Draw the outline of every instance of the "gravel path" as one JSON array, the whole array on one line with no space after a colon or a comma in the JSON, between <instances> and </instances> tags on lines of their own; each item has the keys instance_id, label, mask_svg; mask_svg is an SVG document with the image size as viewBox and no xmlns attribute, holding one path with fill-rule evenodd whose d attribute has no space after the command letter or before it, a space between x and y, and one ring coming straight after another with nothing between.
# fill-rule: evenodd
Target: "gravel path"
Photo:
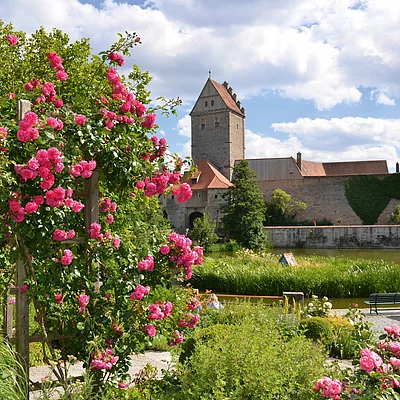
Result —
<instances>
[{"instance_id":1,"label":"gravel path","mask_svg":"<svg viewBox=\"0 0 400 400\"><path fill-rule=\"evenodd\" d=\"M150 364L158 368L160 378L161 376L161 369L168 369L171 361L171 356L169 352L160 352L148 351L144 353L132 356L132 365L129 370L130 375L133 376L137 374L145 365ZM37 367L31 367L29 371L30 379L33 382L39 382L50 375L51 371L48 366L39 366ZM77 363L69 368L69 376L82 376L84 370L81 363ZM30 392L30 400L37 399L40 393ZM57 378L53 375L51 379L55 379Z\"/></svg>"}]
</instances>

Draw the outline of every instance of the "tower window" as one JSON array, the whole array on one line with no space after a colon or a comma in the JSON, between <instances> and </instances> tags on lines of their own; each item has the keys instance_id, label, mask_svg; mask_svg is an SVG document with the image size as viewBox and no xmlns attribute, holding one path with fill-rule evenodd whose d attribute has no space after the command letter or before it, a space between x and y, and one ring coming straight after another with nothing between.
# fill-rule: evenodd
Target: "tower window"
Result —
<instances>
[{"instance_id":1,"label":"tower window","mask_svg":"<svg viewBox=\"0 0 400 400\"><path fill-rule=\"evenodd\" d=\"M214 106L214 100L211 100L211 106Z\"/></svg>"},{"instance_id":2,"label":"tower window","mask_svg":"<svg viewBox=\"0 0 400 400\"><path fill-rule=\"evenodd\" d=\"M208 107L208 101L205 101L205 107Z\"/></svg>"},{"instance_id":3,"label":"tower window","mask_svg":"<svg viewBox=\"0 0 400 400\"><path fill-rule=\"evenodd\" d=\"M218 195L215 195L215 199L219 198L218 197Z\"/></svg>"},{"instance_id":4,"label":"tower window","mask_svg":"<svg viewBox=\"0 0 400 400\"><path fill-rule=\"evenodd\" d=\"M219 128L219 117L215 117L215 128Z\"/></svg>"},{"instance_id":5,"label":"tower window","mask_svg":"<svg viewBox=\"0 0 400 400\"><path fill-rule=\"evenodd\" d=\"M201 128L203 131L206 127L206 122L205 118L201 118Z\"/></svg>"},{"instance_id":6,"label":"tower window","mask_svg":"<svg viewBox=\"0 0 400 400\"><path fill-rule=\"evenodd\" d=\"M236 129L238 130L239 129L239 125L238 123Z\"/></svg>"}]
</instances>

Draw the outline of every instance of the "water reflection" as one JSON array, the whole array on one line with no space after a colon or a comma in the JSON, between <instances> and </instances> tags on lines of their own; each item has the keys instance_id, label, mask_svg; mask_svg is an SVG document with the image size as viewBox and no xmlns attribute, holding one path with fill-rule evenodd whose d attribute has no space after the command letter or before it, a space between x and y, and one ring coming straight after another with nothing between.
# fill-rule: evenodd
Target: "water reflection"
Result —
<instances>
[{"instance_id":1,"label":"water reflection","mask_svg":"<svg viewBox=\"0 0 400 400\"><path fill-rule=\"evenodd\" d=\"M281 254L286 252L290 252L294 254L294 256L310 256L314 255L328 257L340 257L354 259L359 258L366 259L379 260L383 260L389 262L393 262L400 265L400 250L386 249L300 249L294 248L288 249L276 248L271 251L276 254Z\"/></svg>"}]
</instances>

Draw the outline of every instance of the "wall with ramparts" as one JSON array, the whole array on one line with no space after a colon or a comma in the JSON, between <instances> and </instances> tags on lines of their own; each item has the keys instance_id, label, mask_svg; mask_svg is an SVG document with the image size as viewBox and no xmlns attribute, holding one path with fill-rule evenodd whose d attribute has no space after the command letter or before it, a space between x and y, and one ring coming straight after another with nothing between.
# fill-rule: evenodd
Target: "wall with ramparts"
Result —
<instances>
[{"instance_id":1,"label":"wall with ramparts","mask_svg":"<svg viewBox=\"0 0 400 400\"><path fill-rule=\"evenodd\" d=\"M357 225L355 226L316 226L300 227L296 226L292 227L266 227L265 230L268 236L268 240L278 248L389 248L400 248L400 225Z\"/></svg>"}]
</instances>

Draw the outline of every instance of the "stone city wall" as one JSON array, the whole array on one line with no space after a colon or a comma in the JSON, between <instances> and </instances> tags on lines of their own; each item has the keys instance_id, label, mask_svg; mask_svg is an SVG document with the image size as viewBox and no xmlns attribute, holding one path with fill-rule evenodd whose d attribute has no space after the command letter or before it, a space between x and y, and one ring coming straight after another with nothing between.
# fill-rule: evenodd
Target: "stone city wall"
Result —
<instances>
[{"instance_id":1,"label":"stone city wall","mask_svg":"<svg viewBox=\"0 0 400 400\"><path fill-rule=\"evenodd\" d=\"M274 244L276 248L389 248L400 248L400 225L360 225L356 226L333 226L281 227L266 227L265 230L268 236L268 240Z\"/></svg>"},{"instance_id":2,"label":"stone city wall","mask_svg":"<svg viewBox=\"0 0 400 400\"><path fill-rule=\"evenodd\" d=\"M345 184L350 177L305 177L304 179L300 179L268 181L259 181L258 186L263 193L266 201L270 200L273 190L279 188L290 194L295 201L301 201L307 204L307 209L296 217L298 221L305 220L320 220L325 218L329 220L335 225L339 224L348 225L350 224L361 225L362 221L354 212L348 203L345 193ZM400 201L392 199L387 206L378 219L378 224L387 224L389 214L392 213L395 207Z\"/></svg>"}]
</instances>

